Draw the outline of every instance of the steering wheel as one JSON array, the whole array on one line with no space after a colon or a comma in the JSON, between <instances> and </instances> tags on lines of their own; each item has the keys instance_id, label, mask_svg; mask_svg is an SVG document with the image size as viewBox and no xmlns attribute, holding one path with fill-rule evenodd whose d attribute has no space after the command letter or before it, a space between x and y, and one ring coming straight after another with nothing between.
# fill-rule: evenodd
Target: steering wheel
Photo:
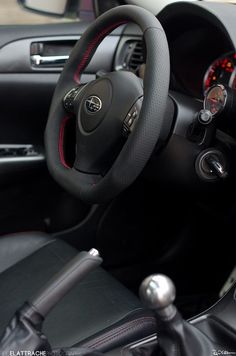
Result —
<instances>
[{"instance_id":1,"label":"steering wheel","mask_svg":"<svg viewBox=\"0 0 236 356\"><path fill-rule=\"evenodd\" d=\"M49 170L57 182L71 193L88 203L101 203L112 199L131 184L139 175L148 161L160 137L161 130L163 126L169 86L170 69L168 44L163 28L154 15L142 8L131 5L124 5L110 10L95 20L82 36L74 48L66 64L56 87L52 101L45 134L46 156ZM90 61L98 46L105 37L117 27L131 21L136 23L142 30L146 48L146 69L143 83L133 72L123 71L111 72L85 85L80 84L80 78L81 74ZM76 117L75 159L73 165L67 162L65 152L65 130L70 121Z\"/></svg>"}]
</instances>

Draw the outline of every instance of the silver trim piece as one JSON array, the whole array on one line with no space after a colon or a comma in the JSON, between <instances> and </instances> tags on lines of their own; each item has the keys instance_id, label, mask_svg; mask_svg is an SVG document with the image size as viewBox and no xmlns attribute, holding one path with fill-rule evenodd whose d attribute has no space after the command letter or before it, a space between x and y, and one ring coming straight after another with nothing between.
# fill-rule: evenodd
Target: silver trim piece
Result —
<instances>
[{"instance_id":1,"label":"silver trim piece","mask_svg":"<svg viewBox=\"0 0 236 356\"><path fill-rule=\"evenodd\" d=\"M32 152L31 153L27 155L17 156L5 156L1 157L0 155L0 164L3 163L15 163L26 162L43 161L45 160L45 156L41 153L36 152L34 146L30 144L0 144L0 150L3 149L16 149L20 148L32 150Z\"/></svg>"},{"instance_id":2,"label":"silver trim piece","mask_svg":"<svg viewBox=\"0 0 236 356\"><path fill-rule=\"evenodd\" d=\"M157 335L153 334L155 335L148 336L148 337L141 340L125 347L125 349L134 350L132 349L139 348L141 346L145 345L151 342L159 340L157 339Z\"/></svg>"},{"instance_id":3,"label":"silver trim piece","mask_svg":"<svg viewBox=\"0 0 236 356\"><path fill-rule=\"evenodd\" d=\"M161 311L162 315L169 311L175 315L176 314L176 310L173 304L176 297L176 290L175 286L173 282L170 278L165 275L161 274L152 274L144 279L140 286L139 291L139 295L141 300L145 306L157 312Z\"/></svg>"},{"instance_id":4,"label":"silver trim piece","mask_svg":"<svg viewBox=\"0 0 236 356\"><path fill-rule=\"evenodd\" d=\"M100 255L98 250L94 248L92 248L89 252L90 255L94 257L99 257Z\"/></svg>"},{"instance_id":5,"label":"silver trim piece","mask_svg":"<svg viewBox=\"0 0 236 356\"><path fill-rule=\"evenodd\" d=\"M204 103L203 101L204 110L209 110L212 115L212 117L215 117L219 115L225 108L227 102L228 96L227 90L226 89L224 85L220 84L216 84L212 86L205 92L204 97ZM212 99L209 99L209 93L213 90L217 88L220 88L224 97L224 101L221 106L219 110L213 114L209 108L207 108L207 103Z\"/></svg>"},{"instance_id":6,"label":"silver trim piece","mask_svg":"<svg viewBox=\"0 0 236 356\"><path fill-rule=\"evenodd\" d=\"M188 322L193 325L203 321L207 319L208 319L208 314L207 314L197 317L193 320L189 320Z\"/></svg>"},{"instance_id":7,"label":"silver trim piece","mask_svg":"<svg viewBox=\"0 0 236 356\"><path fill-rule=\"evenodd\" d=\"M45 157L42 155L37 155L39 156L34 156L16 157L0 157L0 164L3 163L15 163L26 162L43 161L45 160Z\"/></svg>"},{"instance_id":8,"label":"silver trim piece","mask_svg":"<svg viewBox=\"0 0 236 356\"><path fill-rule=\"evenodd\" d=\"M9 148L33 148L33 145L31 144L0 144L0 149L4 148L8 149Z\"/></svg>"},{"instance_id":9,"label":"silver trim piece","mask_svg":"<svg viewBox=\"0 0 236 356\"><path fill-rule=\"evenodd\" d=\"M31 57L31 61L34 66L42 66L46 65L49 66L64 65L66 61L69 57L69 55L53 56L46 56L36 55L32 55Z\"/></svg>"}]
</instances>

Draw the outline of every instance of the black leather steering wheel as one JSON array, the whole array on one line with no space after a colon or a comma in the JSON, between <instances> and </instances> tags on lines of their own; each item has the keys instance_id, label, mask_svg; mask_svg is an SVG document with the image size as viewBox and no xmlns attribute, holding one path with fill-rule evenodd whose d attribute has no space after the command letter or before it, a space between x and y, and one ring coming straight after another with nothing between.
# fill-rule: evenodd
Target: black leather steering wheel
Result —
<instances>
[{"instance_id":1,"label":"black leather steering wheel","mask_svg":"<svg viewBox=\"0 0 236 356\"><path fill-rule=\"evenodd\" d=\"M61 75L54 94L51 106L45 134L46 155L49 170L57 182L67 190L88 203L101 203L113 198L132 183L142 171L149 159L158 141L163 124L168 94L170 70L168 44L163 28L154 15L140 7L129 5L125 5L112 9L95 20L83 35L74 48ZM136 23L142 30L146 47L146 64L145 77L143 82L134 74L127 71L111 72L85 85L80 84L81 73L88 64L101 41L115 28L130 21ZM74 164L71 166L67 163L64 152L64 144L65 128L71 118L76 116L76 143Z\"/></svg>"}]
</instances>

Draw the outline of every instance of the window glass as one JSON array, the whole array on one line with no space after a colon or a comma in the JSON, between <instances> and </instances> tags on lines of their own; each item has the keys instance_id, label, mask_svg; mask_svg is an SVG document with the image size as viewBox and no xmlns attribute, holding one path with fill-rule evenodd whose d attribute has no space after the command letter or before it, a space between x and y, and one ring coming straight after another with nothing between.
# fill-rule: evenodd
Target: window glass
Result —
<instances>
[{"instance_id":1,"label":"window glass","mask_svg":"<svg viewBox=\"0 0 236 356\"><path fill-rule=\"evenodd\" d=\"M74 0L69 2L70 6L68 8L64 17L55 16L51 15L47 15L40 13L35 12L24 8L17 0L0 0L0 25L23 24L44 24L53 23L68 22L78 20L78 21L83 20L89 21L94 19L93 0ZM56 2L61 0L46 0L51 2L55 1Z\"/></svg>"}]
</instances>

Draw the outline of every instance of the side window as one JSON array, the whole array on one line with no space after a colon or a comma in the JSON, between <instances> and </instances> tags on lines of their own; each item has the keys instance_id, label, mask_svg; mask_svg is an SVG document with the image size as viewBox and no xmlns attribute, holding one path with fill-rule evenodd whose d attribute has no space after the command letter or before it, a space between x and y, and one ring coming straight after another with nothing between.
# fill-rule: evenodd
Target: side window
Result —
<instances>
[{"instance_id":1,"label":"side window","mask_svg":"<svg viewBox=\"0 0 236 356\"><path fill-rule=\"evenodd\" d=\"M95 17L94 13L93 0L6 0L4 1L0 0L0 25L36 24L63 23L63 22L78 21L84 20L88 21L92 21Z\"/></svg>"}]
</instances>

